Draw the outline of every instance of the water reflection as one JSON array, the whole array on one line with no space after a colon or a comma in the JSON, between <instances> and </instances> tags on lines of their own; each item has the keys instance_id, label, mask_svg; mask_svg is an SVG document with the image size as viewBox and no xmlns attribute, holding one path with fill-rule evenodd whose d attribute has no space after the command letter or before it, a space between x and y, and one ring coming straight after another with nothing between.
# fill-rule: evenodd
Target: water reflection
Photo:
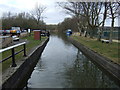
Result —
<instances>
[{"instance_id":1,"label":"water reflection","mask_svg":"<svg viewBox=\"0 0 120 90\"><path fill-rule=\"evenodd\" d=\"M50 36L50 40L47 45L45 49L42 54L42 55L32 74L30 79L28 81L28 85L26 85L30 88L112 88L110 87L114 88L118 87L113 81L109 79L109 77L104 74L98 67L91 62L88 58L84 56L82 52L81 52L75 47L65 39L65 36L61 37L62 36L52 35Z\"/></svg>"},{"instance_id":2,"label":"water reflection","mask_svg":"<svg viewBox=\"0 0 120 90\"><path fill-rule=\"evenodd\" d=\"M56 33L58 34L53 33L51 34L58 37L56 38L62 39L62 42L69 46L70 45L72 44L68 42L68 35L67 37L65 32L64 34L62 33Z\"/></svg>"},{"instance_id":3,"label":"water reflection","mask_svg":"<svg viewBox=\"0 0 120 90\"><path fill-rule=\"evenodd\" d=\"M78 50L78 52L76 56L76 58L72 67L67 68L69 67L67 67L65 72L64 75L67 82L66 84L65 82L65 87L74 88L114 88L112 87L117 88L119 87L113 83L115 82L111 81L110 80L100 69L99 69L88 59Z\"/></svg>"}]
</instances>

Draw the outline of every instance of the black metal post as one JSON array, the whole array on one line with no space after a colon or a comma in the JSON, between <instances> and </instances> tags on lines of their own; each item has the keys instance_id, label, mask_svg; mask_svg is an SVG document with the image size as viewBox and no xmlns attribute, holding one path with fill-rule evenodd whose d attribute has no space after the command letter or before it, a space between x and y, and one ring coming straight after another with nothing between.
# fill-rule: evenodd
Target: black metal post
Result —
<instances>
[{"instance_id":1,"label":"black metal post","mask_svg":"<svg viewBox=\"0 0 120 90\"><path fill-rule=\"evenodd\" d=\"M14 48L12 48L12 67L16 67L17 66L15 62L15 57L14 52Z\"/></svg>"},{"instance_id":2,"label":"black metal post","mask_svg":"<svg viewBox=\"0 0 120 90\"><path fill-rule=\"evenodd\" d=\"M26 54L26 44L22 45L24 46L24 56L28 56Z\"/></svg>"}]
</instances>

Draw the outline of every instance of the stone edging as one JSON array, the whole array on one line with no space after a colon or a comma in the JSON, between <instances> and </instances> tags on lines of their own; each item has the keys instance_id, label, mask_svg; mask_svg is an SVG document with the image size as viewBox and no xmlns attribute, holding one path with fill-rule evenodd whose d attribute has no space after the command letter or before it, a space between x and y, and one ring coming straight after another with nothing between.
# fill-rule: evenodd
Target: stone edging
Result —
<instances>
[{"instance_id":1,"label":"stone edging","mask_svg":"<svg viewBox=\"0 0 120 90\"><path fill-rule=\"evenodd\" d=\"M102 56L94 51L92 50L91 50L85 46L75 40L74 40L71 38L69 38L69 41L75 46L79 49L87 56L90 58L92 59L90 60L92 60L100 66L112 76L116 79L117 83L120 84L120 65L116 63L112 62L111 61L111 60L103 56Z\"/></svg>"},{"instance_id":2,"label":"stone edging","mask_svg":"<svg viewBox=\"0 0 120 90\"><path fill-rule=\"evenodd\" d=\"M2 85L2 89L9 88L9 89L12 88L10 89L15 88L22 88L27 84L27 80L29 79L31 74L34 69L34 68L36 65L39 59L39 58L41 55L43 51L49 40L49 38L48 38L43 42L31 53L25 58L25 60L19 68L13 73L11 77L6 80Z\"/></svg>"}]
</instances>

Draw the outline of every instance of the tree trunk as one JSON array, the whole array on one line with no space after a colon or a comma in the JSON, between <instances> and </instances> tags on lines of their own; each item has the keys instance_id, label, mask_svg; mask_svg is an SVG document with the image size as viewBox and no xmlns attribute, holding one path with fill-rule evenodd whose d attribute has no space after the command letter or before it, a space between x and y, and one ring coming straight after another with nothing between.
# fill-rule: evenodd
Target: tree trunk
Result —
<instances>
[{"instance_id":1,"label":"tree trunk","mask_svg":"<svg viewBox=\"0 0 120 90\"><path fill-rule=\"evenodd\" d=\"M90 38L93 38L93 29L90 34Z\"/></svg>"},{"instance_id":2,"label":"tree trunk","mask_svg":"<svg viewBox=\"0 0 120 90\"><path fill-rule=\"evenodd\" d=\"M110 38L109 39L111 44L112 42L112 36L113 28L111 27L110 34Z\"/></svg>"},{"instance_id":3,"label":"tree trunk","mask_svg":"<svg viewBox=\"0 0 120 90\"><path fill-rule=\"evenodd\" d=\"M111 44L112 42L112 36L114 25L114 18L112 18L112 20L110 32L110 38L109 39Z\"/></svg>"},{"instance_id":4,"label":"tree trunk","mask_svg":"<svg viewBox=\"0 0 120 90\"><path fill-rule=\"evenodd\" d=\"M112 18L110 19L112 19L110 32L110 38L109 39L111 44L112 42L112 36L114 25L115 16L115 12L113 12L113 7L111 3L109 4L111 15Z\"/></svg>"},{"instance_id":5,"label":"tree trunk","mask_svg":"<svg viewBox=\"0 0 120 90\"><path fill-rule=\"evenodd\" d=\"M103 19L102 28L100 29L100 33L98 35L98 41L101 41L101 39L103 32L105 22L107 15L108 5L107 7L108 3L106 2L104 3L104 7L105 11L104 9Z\"/></svg>"},{"instance_id":6,"label":"tree trunk","mask_svg":"<svg viewBox=\"0 0 120 90\"><path fill-rule=\"evenodd\" d=\"M78 31L80 34L81 37L81 32L79 20L79 16L77 16L78 18L76 19L78 19L77 23L78 29Z\"/></svg>"},{"instance_id":7,"label":"tree trunk","mask_svg":"<svg viewBox=\"0 0 120 90\"><path fill-rule=\"evenodd\" d=\"M101 41L102 31L101 27L100 29L99 27L98 35L98 39L96 40Z\"/></svg>"},{"instance_id":8,"label":"tree trunk","mask_svg":"<svg viewBox=\"0 0 120 90\"><path fill-rule=\"evenodd\" d=\"M93 38L94 36L94 30L95 28L91 26L90 29L91 30L90 33L90 38Z\"/></svg>"}]
</instances>

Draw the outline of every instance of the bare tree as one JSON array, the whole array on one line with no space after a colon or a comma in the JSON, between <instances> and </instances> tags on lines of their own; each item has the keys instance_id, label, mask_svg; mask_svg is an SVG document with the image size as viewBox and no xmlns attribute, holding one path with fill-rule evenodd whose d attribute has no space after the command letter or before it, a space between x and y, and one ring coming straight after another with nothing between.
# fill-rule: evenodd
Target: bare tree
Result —
<instances>
[{"instance_id":1,"label":"bare tree","mask_svg":"<svg viewBox=\"0 0 120 90\"><path fill-rule=\"evenodd\" d=\"M109 5L109 16L111 20L111 25L110 34L110 38L109 39L111 44L112 42L112 35L114 27L115 19L116 18L119 16L119 11L120 7L119 3L115 2L110 2Z\"/></svg>"},{"instance_id":2,"label":"bare tree","mask_svg":"<svg viewBox=\"0 0 120 90\"><path fill-rule=\"evenodd\" d=\"M108 2L104 2L103 5L103 13L101 14L103 14L102 27L98 30L100 30L98 34L98 41L101 41L101 37L103 32L104 27L106 18L107 18L108 5L109 3Z\"/></svg>"},{"instance_id":3,"label":"bare tree","mask_svg":"<svg viewBox=\"0 0 120 90\"><path fill-rule=\"evenodd\" d=\"M37 24L39 25L41 18L42 20L42 15L44 12L46 8L45 6L40 5L36 5L36 6L32 12L32 16L36 19Z\"/></svg>"},{"instance_id":4,"label":"bare tree","mask_svg":"<svg viewBox=\"0 0 120 90\"><path fill-rule=\"evenodd\" d=\"M83 27L82 23L83 24L81 21L82 17L83 19L82 11L82 7L81 2L57 2L57 4L65 10L65 13L71 15L72 17L76 17L77 21L77 26L79 33L80 31L80 37L81 35L81 28Z\"/></svg>"},{"instance_id":5,"label":"bare tree","mask_svg":"<svg viewBox=\"0 0 120 90\"><path fill-rule=\"evenodd\" d=\"M0 18L0 30L2 30L2 18Z\"/></svg>"},{"instance_id":6,"label":"bare tree","mask_svg":"<svg viewBox=\"0 0 120 90\"><path fill-rule=\"evenodd\" d=\"M63 1L62 3L58 3L60 7L62 7L66 12L68 14L76 16L78 19L78 28L79 32L81 32L80 25L82 29L83 28L87 28L86 27L90 29L91 31L90 30L91 34L91 37L93 37L93 34L94 30L102 24L102 21L101 23L99 19L99 15L100 15L103 3L101 2L66 2L64 3ZM87 23L83 23L83 21L85 22Z\"/></svg>"},{"instance_id":7,"label":"bare tree","mask_svg":"<svg viewBox=\"0 0 120 90\"><path fill-rule=\"evenodd\" d=\"M101 2L82 2L82 5L84 14L83 14L85 17L87 22L87 26L90 30L90 37L92 38L96 29L103 23L101 22L99 17L101 12L103 3Z\"/></svg>"}]
</instances>

